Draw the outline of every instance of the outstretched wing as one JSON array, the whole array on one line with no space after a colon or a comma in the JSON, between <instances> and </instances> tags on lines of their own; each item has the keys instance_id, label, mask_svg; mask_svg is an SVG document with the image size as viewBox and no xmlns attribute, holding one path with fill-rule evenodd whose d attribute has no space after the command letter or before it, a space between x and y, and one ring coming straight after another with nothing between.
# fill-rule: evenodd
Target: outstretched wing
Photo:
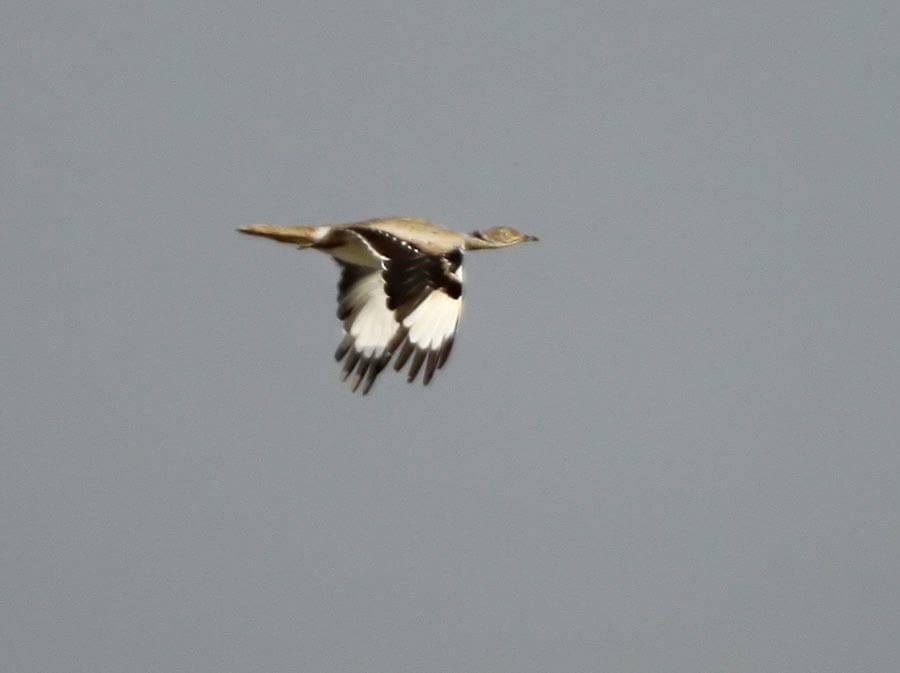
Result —
<instances>
[{"instance_id":1,"label":"outstretched wing","mask_svg":"<svg viewBox=\"0 0 900 673\"><path fill-rule=\"evenodd\" d=\"M386 261L383 274L389 309L393 310L403 329L404 337L394 367L399 372L412 357L407 380L412 383L425 363L423 383L428 385L436 369L444 365L452 348L462 309L462 251L455 250L442 256L422 256L415 258Z\"/></svg>"},{"instance_id":2,"label":"outstretched wing","mask_svg":"<svg viewBox=\"0 0 900 673\"><path fill-rule=\"evenodd\" d=\"M338 317L344 321L345 337L335 354L339 361L346 357L342 373L345 380L356 369L355 390L365 378L363 393L368 392L377 376L400 348L394 367L399 372L412 357L407 380L413 382L424 364L423 384L428 384L436 370L444 365L451 351L462 308L462 250L455 249L443 255L425 254L409 243L381 230L354 227L348 230L357 235L381 262L382 270L340 263L343 269L340 285Z\"/></svg>"},{"instance_id":3,"label":"outstretched wing","mask_svg":"<svg viewBox=\"0 0 900 673\"><path fill-rule=\"evenodd\" d=\"M343 360L342 379L346 381L355 370L356 374L352 385L355 392L364 379L363 394L368 393L378 375L390 360L397 346L403 339L400 326L393 313L387 306L388 299L385 293L380 269L365 267L338 262L342 269L338 290L338 306L337 317L343 321L345 336L335 352L335 360Z\"/></svg>"}]
</instances>

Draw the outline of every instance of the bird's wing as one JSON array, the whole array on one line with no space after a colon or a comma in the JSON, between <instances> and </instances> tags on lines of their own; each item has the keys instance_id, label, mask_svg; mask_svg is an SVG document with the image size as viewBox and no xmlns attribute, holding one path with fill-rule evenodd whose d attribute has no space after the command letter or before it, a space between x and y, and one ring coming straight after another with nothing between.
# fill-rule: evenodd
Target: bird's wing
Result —
<instances>
[{"instance_id":1,"label":"bird's wing","mask_svg":"<svg viewBox=\"0 0 900 673\"><path fill-rule=\"evenodd\" d=\"M343 321L345 336L335 352L335 360L344 360L341 379L346 380L356 369L353 390L357 390L364 379L363 394L368 393L378 375L390 360L397 346L403 341L404 335L393 311L387 308L388 298L385 292L380 269L360 266L338 262L342 269L338 290L338 318Z\"/></svg>"},{"instance_id":2,"label":"bird's wing","mask_svg":"<svg viewBox=\"0 0 900 673\"><path fill-rule=\"evenodd\" d=\"M426 254L411 244L390 233L375 229L361 228L355 231L382 261L383 292L386 298L386 308L394 316L398 329L391 337L384 352L386 357L380 364L383 369L395 349L400 349L393 367L399 372L412 357L407 380L413 382L424 364L423 384L429 383L436 369L442 367L450 354L462 309L462 251L456 247L443 254Z\"/></svg>"}]
</instances>

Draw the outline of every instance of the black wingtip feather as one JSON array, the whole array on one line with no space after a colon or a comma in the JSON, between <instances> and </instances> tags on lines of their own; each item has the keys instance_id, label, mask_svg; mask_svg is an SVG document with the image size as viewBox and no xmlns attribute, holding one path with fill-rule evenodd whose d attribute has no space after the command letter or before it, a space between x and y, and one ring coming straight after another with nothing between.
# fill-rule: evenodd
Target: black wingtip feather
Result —
<instances>
[{"instance_id":1,"label":"black wingtip feather","mask_svg":"<svg viewBox=\"0 0 900 673\"><path fill-rule=\"evenodd\" d=\"M341 342L337 348L334 354L334 358L338 362L342 360L349 350L353 343L353 339L351 335L347 334Z\"/></svg>"},{"instance_id":2,"label":"black wingtip feather","mask_svg":"<svg viewBox=\"0 0 900 673\"><path fill-rule=\"evenodd\" d=\"M360 358L360 352L353 350L348 355L343 368L342 375L342 380L345 382L356 366Z\"/></svg>"},{"instance_id":3,"label":"black wingtip feather","mask_svg":"<svg viewBox=\"0 0 900 673\"><path fill-rule=\"evenodd\" d=\"M412 343L406 342L403 347L403 348L395 361L394 366L395 371L399 371L402 370L409 358L415 350L415 348Z\"/></svg>"},{"instance_id":4,"label":"black wingtip feather","mask_svg":"<svg viewBox=\"0 0 900 673\"><path fill-rule=\"evenodd\" d=\"M439 369L443 367L449 356L453 346L454 341L454 337L450 336L452 337L447 338L441 347L439 361L438 359L437 368Z\"/></svg>"},{"instance_id":5,"label":"black wingtip feather","mask_svg":"<svg viewBox=\"0 0 900 673\"><path fill-rule=\"evenodd\" d=\"M440 358L440 351L435 350L428 351L426 367L423 380L423 384L427 385L431 380L436 369Z\"/></svg>"},{"instance_id":6,"label":"black wingtip feather","mask_svg":"<svg viewBox=\"0 0 900 673\"><path fill-rule=\"evenodd\" d=\"M426 356L426 351L422 350L417 350L413 359L408 376L407 380L410 384L415 380Z\"/></svg>"}]
</instances>

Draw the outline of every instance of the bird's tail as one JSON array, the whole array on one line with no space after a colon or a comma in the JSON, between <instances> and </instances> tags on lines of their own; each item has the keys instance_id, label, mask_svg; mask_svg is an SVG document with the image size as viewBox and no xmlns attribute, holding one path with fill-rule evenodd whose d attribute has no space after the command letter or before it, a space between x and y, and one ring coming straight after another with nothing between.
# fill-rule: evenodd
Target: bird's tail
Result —
<instances>
[{"instance_id":1,"label":"bird's tail","mask_svg":"<svg viewBox=\"0 0 900 673\"><path fill-rule=\"evenodd\" d=\"M309 247L313 245L318 238L317 231L318 228L314 226L293 226L281 225L253 224L240 227L238 231L245 234L266 237L282 242L295 244L301 247Z\"/></svg>"}]
</instances>

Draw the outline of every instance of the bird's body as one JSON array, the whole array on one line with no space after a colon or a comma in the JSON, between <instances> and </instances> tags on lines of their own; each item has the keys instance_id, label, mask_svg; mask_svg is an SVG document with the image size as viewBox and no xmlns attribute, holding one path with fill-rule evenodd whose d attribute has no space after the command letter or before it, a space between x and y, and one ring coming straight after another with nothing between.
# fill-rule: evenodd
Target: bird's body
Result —
<instances>
[{"instance_id":1,"label":"bird's body","mask_svg":"<svg viewBox=\"0 0 900 673\"><path fill-rule=\"evenodd\" d=\"M507 227L498 227L468 235L444 229L418 218L382 218L347 224L311 226L255 225L242 226L239 231L318 250L333 257L342 269L338 290L338 317L343 323L345 335L335 354L336 359L343 362L343 379L353 376L354 391L363 383L363 394L367 393L380 373L396 353L394 367L398 372L412 359L407 381L413 382L424 364L423 383L428 384L436 369L443 366L451 350L462 307L462 258L464 250L504 247L537 239Z\"/></svg>"}]
</instances>

